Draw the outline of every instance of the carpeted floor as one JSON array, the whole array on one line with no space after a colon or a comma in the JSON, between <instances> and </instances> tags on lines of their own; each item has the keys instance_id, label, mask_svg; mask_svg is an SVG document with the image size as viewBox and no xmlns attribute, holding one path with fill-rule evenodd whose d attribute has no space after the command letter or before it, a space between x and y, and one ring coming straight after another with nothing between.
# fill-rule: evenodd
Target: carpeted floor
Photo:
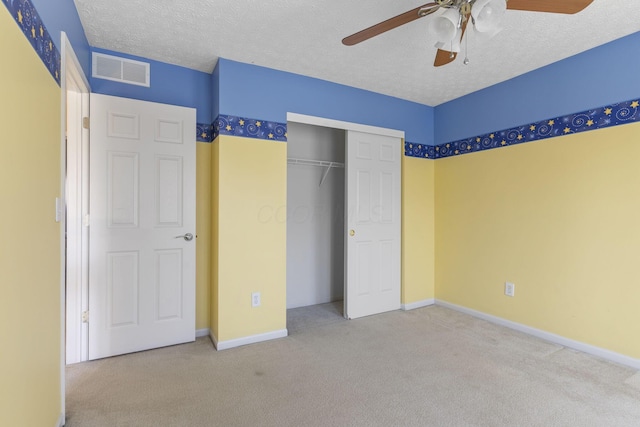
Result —
<instances>
[{"instance_id":1,"label":"carpeted floor","mask_svg":"<svg viewBox=\"0 0 640 427\"><path fill-rule=\"evenodd\" d=\"M430 426L578 426L583 427L640 426L640 375L637 371L550 343L441 307L434 306L406 312L399 311L348 321L341 318L341 304L334 303L288 311L288 338L217 352L207 337L193 343L74 365L67 368L67 426Z\"/></svg>"}]
</instances>

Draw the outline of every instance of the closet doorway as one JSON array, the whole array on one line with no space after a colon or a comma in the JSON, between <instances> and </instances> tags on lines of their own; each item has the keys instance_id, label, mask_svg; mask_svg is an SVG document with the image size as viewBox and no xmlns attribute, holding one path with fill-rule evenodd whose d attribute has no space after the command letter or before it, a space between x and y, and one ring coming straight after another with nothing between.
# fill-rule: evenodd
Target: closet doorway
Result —
<instances>
[{"instance_id":1,"label":"closet doorway","mask_svg":"<svg viewBox=\"0 0 640 427\"><path fill-rule=\"evenodd\" d=\"M288 138L287 153L288 160L287 177L287 309L316 305L343 300L344 290L344 220L345 188L344 160L345 156L345 130L292 122L287 127Z\"/></svg>"},{"instance_id":2,"label":"closet doorway","mask_svg":"<svg viewBox=\"0 0 640 427\"><path fill-rule=\"evenodd\" d=\"M401 160L404 132L297 114L288 113L287 267L287 309L344 300L343 316L350 319L399 309L401 289L400 265L401 259Z\"/></svg>"}]
</instances>

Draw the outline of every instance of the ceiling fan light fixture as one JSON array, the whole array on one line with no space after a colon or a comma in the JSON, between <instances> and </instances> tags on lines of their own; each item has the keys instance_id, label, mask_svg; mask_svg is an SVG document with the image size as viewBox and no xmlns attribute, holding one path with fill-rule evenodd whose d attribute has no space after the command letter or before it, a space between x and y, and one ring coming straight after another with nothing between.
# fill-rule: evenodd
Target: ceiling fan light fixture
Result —
<instances>
[{"instance_id":1,"label":"ceiling fan light fixture","mask_svg":"<svg viewBox=\"0 0 640 427\"><path fill-rule=\"evenodd\" d=\"M475 30L479 33L487 33L486 35L490 37L496 34L501 30L500 23L507 7L506 0L476 0L472 7L471 14L473 21Z\"/></svg>"},{"instance_id":2,"label":"ceiling fan light fixture","mask_svg":"<svg viewBox=\"0 0 640 427\"><path fill-rule=\"evenodd\" d=\"M462 30L458 29L455 35L451 40L443 42L441 41L437 42L435 45L436 48L442 50L457 53L461 51L461 42Z\"/></svg>"},{"instance_id":3,"label":"ceiling fan light fixture","mask_svg":"<svg viewBox=\"0 0 640 427\"><path fill-rule=\"evenodd\" d=\"M485 31L479 31L474 24L473 29L474 37L478 40L484 41L490 39L503 30L503 26L498 26L489 30Z\"/></svg>"},{"instance_id":4,"label":"ceiling fan light fixture","mask_svg":"<svg viewBox=\"0 0 640 427\"><path fill-rule=\"evenodd\" d=\"M341 42L346 46L352 46L393 29L427 16L434 15L429 20L429 31L437 43L438 50L435 57L434 66L438 67L448 64L454 60L459 52L462 36L466 34L467 27L471 25L476 36L480 39L487 39L492 37L501 30L501 21L507 10L567 14L573 14L581 12L596 0L460 0L433 0L430 2L388 19L344 38ZM468 64L467 57L463 63Z\"/></svg>"},{"instance_id":5,"label":"ceiling fan light fixture","mask_svg":"<svg viewBox=\"0 0 640 427\"><path fill-rule=\"evenodd\" d=\"M450 44L458 34L459 29L460 15L458 9L453 8L449 8L442 14L434 18L434 22L429 28L430 33L438 40L438 44Z\"/></svg>"}]
</instances>

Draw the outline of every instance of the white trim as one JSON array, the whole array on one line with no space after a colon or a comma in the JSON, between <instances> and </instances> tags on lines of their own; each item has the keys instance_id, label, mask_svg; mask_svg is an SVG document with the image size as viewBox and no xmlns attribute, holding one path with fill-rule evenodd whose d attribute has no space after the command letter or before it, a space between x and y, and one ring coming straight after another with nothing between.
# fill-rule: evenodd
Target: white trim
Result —
<instances>
[{"instance_id":1,"label":"white trim","mask_svg":"<svg viewBox=\"0 0 640 427\"><path fill-rule=\"evenodd\" d=\"M581 342L548 332L478 311L436 299L435 304L447 308L467 314L508 328L534 336L541 339L595 356L636 369L640 369L640 360L605 349Z\"/></svg>"},{"instance_id":2,"label":"white trim","mask_svg":"<svg viewBox=\"0 0 640 427\"><path fill-rule=\"evenodd\" d=\"M260 334L224 341L218 341L212 332L210 335L214 345L218 351L255 343L281 338L287 337L288 333L287 329L283 329Z\"/></svg>"},{"instance_id":3,"label":"white trim","mask_svg":"<svg viewBox=\"0 0 640 427\"><path fill-rule=\"evenodd\" d=\"M206 328L202 329L197 329L195 333L196 338L206 337L211 335L211 332L209 328Z\"/></svg>"},{"instance_id":4,"label":"white trim","mask_svg":"<svg viewBox=\"0 0 640 427\"><path fill-rule=\"evenodd\" d=\"M342 121L288 112L287 115L287 122L293 122L318 126L339 129L368 133L392 137L403 138L405 137L405 132L401 130L396 130Z\"/></svg>"},{"instance_id":5,"label":"white trim","mask_svg":"<svg viewBox=\"0 0 640 427\"><path fill-rule=\"evenodd\" d=\"M66 423L65 422L65 416L62 414L60 414L56 424L55 427L64 427Z\"/></svg>"},{"instance_id":6,"label":"white trim","mask_svg":"<svg viewBox=\"0 0 640 427\"><path fill-rule=\"evenodd\" d=\"M90 87L83 70L70 42L65 32L61 31L61 72L60 87L61 93L60 100L61 106L60 129L61 133L60 138L61 149L60 158L60 197L62 206L66 206L66 165L67 155L66 151L67 97L67 87L66 80L70 77L76 81L80 80L80 84L85 86L81 89L90 92ZM66 221L66 209L62 209L60 225L60 348L60 415L58 423L62 427L65 423L66 405L66 377L65 373L66 363L66 269L67 265L65 233Z\"/></svg>"},{"instance_id":7,"label":"white trim","mask_svg":"<svg viewBox=\"0 0 640 427\"><path fill-rule=\"evenodd\" d=\"M416 309L433 305L435 304L435 299L431 298L433 299L428 299L411 303L406 304L402 304L401 307L402 310L407 311Z\"/></svg>"},{"instance_id":8,"label":"white trim","mask_svg":"<svg viewBox=\"0 0 640 427\"><path fill-rule=\"evenodd\" d=\"M64 31L62 33L62 44L61 59L64 58L63 64L67 61L71 62L73 66L72 73L73 71L73 77L81 80L85 88L90 89L90 85L85 75L81 65L73 49L71 44ZM63 74L68 70L64 70L63 66ZM79 71L76 74L75 70Z\"/></svg>"}]
</instances>

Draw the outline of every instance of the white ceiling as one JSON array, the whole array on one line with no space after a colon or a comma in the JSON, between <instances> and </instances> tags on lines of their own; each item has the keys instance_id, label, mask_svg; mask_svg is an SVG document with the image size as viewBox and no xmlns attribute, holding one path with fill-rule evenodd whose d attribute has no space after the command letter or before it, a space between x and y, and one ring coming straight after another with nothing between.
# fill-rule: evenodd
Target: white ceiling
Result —
<instances>
[{"instance_id":1,"label":"white ceiling","mask_svg":"<svg viewBox=\"0 0 640 427\"><path fill-rule=\"evenodd\" d=\"M314 77L433 106L478 90L640 30L640 0L598 0L577 15L507 11L502 32L490 40L478 40L470 33L468 54L471 63L466 66L462 64L463 52L454 63L438 68L432 66L436 49L427 29L431 17L422 18L352 47L342 45L343 38L367 27L429 2L424 0L367 1L353 0L317 0L313 2L293 0L252 1L247 0L74 0L88 39L92 46L144 57L211 73L219 57Z\"/></svg>"}]
</instances>

